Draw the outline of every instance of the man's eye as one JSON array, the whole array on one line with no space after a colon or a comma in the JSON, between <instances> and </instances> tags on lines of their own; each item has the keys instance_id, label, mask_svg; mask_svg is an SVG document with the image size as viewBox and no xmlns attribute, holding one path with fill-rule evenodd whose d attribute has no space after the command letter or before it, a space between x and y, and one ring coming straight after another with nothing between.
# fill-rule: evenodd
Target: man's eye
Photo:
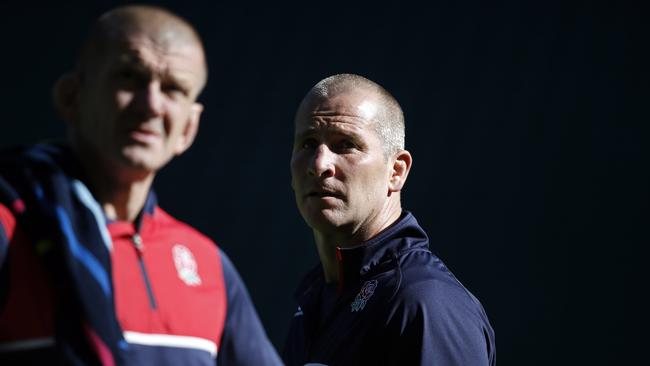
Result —
<instances>
[{"instance_id":1,"label":"man's eye","mask_svg":"<svg viewBox=\"0 0 650 366\"><path fill-rule=\"evenodd\" d=\"M312 149L316 147L317 145L317 141L313 139L307 139L303 141L302 140L301 147L303 149Z\"/></svg>"},{"instance_id":2,"label":"man's eye","mask_svg":"<svg viewBox=\"0 0 650 366\"><path fill-rule=\"evenodd\" d=\"M117 75L120 80L127 81L132 81L136 80L140 77L139 76L134 70L128 69L123 69L119 71L118 75Z\"/></svg>"},{"instance_id":3,"label":"man's eye","mask_svg":"<svg viewBox=\"0 0 650 366\"><path fill-rule=\"evenodd\" d=\"M165 93L172 94L178 94L185 95L187 94L185 89L179 85L177 84L173 84L169 83L171 84L164 84L162 85L162 89Z\"/></svg>"},{"instance_id":4,"label":"man's eye","mask_svg":"<svg viewBox=\"0 0 650 366\"><path fill-rule=\"evenodd\" d=\"M116 76L116 79L119 85L122 87L130 89L131 88L135 88L139 85L146 82L146 76L143 75L135 70L126 68L128 69L123 69L118 72Z\"/></svg>"},{"instance_id":5,"label":"man's eye","mask_svg":"<svg viewBox=\"0 0 650 366\"><path fill-rule=\"evenodd\" d=\"M349 140L342 140L337 143L337 149L342 150L347 150L356 149L357 147L357 145L353 142Z\"/></svg>"}]
</instances>

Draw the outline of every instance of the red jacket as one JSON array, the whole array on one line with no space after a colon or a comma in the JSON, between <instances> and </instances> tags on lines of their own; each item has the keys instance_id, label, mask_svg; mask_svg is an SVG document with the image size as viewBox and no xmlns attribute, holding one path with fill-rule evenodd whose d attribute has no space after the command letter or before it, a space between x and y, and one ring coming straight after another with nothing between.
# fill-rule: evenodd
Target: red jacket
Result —
<instances>
[{"instance_id":1,"label":"red jacket","mask_svg":"<svg viewBox=\"0 0 650 366\"><path fill-rule=\"evenodd\" d=\"M154 193L150 193L145 206L136 223L116 221L107 223L105 235L110 236L112 244L110 252L116 315L128 345L127 364L179 365L183 364L214 365L216 360L219 364L264 365L282 364L267 338L241 279L227 257L212 241L189 226L173 218L157 206ZM35 253L42 247L33 244L31 232L39 228L17 226L15 212L19 208L0 204L0 325L0 360L19 362L47 362L54 346L56 291L50 274Z\"/></svg>"}]
</instances>

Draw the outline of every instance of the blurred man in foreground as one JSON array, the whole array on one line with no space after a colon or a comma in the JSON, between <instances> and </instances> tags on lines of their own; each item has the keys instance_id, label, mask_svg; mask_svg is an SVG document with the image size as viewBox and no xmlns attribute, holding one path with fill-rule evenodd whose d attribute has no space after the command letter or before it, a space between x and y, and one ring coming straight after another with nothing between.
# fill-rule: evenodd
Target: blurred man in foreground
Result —
<instances>
[{"instance_id":1,"label":"blurred man in foreground","mask_svg":"<svg viewBox=\"0 0 650 366\"><path fill-rule=\"evenodd\" d=\"M126 6L110 11L99 18L83 46L77 68L60 79L54 90L56 106L69 127L67 144L40 144L2 152L0 161L0 364L59 364L236 365L275 365L281 363L265 334L242 281L228 258L211 240L165 213L157 204L151 186L157 171L190 147L197 133L202 106L196 101L208 77L202 42L193 27L186 21L164 9L150 6Z\"/></svg>"}]
</instances>

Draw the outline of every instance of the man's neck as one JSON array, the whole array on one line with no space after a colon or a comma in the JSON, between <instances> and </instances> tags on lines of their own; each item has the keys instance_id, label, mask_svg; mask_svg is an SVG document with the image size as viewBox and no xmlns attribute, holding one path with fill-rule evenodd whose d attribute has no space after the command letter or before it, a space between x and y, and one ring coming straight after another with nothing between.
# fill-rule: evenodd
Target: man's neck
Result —
<instances>
[{"instance_id":1,"label":"man's neck","mask_svg":"<svg viewBox=\"0 0 650 366\"><path fill-rule=\"evenodd\" d=\"M380 214L375 217L370 218L365 222L353 225L350 225L351 229L341 229L326 233L320 231L314 230L314 237L318 252L324 272L326 283L337 282L339 277L339 265L336 256L336 247L346 248L359 245L371 239L398 220L401 214L401 206L399 199L389 201L389 203Z\"/></svg>"},{"instance_id":2,"label":"man's neck","mask_svg":"<svg viewBox=\"0 0 650 366\"><path fill-rule=\"evenodd\" d=\"M142 180L119 184L108 184L100 188L96 186L95 192L97 199L102 206L107 217L111 220L116 220L134 222L144 207L153 179L153 174Z\"/></svg>"},{"instance_id":3,"label":"man's neck","mask_svg":"<svg viewBox=\"0 0 650 366\"><path fill-rule=\"evenodd\" d=\"M92 163L82 158L81 162L86 173L86 177L88 181L89 187L95 198L102 207L108 219L115 220L134 222L142 210L145 204L155 176L155 172L148 172L116 166L113 164L99 164L96 162Z\"/></svg>"}]
</instances>

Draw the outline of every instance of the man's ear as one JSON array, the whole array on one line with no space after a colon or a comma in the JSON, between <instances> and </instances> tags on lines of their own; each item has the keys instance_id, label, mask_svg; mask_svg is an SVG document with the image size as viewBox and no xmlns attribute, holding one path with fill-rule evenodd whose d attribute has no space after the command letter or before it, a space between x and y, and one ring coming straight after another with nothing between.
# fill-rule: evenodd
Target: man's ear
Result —
<instances>
[{"instance_id":1,"label":"man's ear","mask_svg":"<svg viewBox=\"0 0 650 366\"><path fill-rule=\"evenodd\" d=\"M204 108L202 104L198 103L194 103L191 107L190 114L188 118L188 122L185 127L181 138L178 143L175 150L175 154L179 155L186 151L190 147L194 141L198 131L200 116Z\"/></svg>"},{"instance_id":2,"label":"man's ear","mask_svg":"<svg viewBox=\"0 0 650 366\"><path fill-rule=\"evenodd\" d=\"M389 181L389 192L399 192L403 187L405 183L412 165L412 159L411 155L408 151L404 150L399 150L393 157L393 161L391 173Z\"/></svg>"},{"instance_id":3,"label":"man's ear","mask_svg":"<svg viewBox=\"0 0 650 366\"><path fill-rule=\"evenodd\" d=\"M77 72L67 72L58 79L53 88L53 98L55 107L60 116L65 122L70 123L74 122L77 118L78 108L78 97L80 85L80 78Z\"/></svg>"}]
</instances>

